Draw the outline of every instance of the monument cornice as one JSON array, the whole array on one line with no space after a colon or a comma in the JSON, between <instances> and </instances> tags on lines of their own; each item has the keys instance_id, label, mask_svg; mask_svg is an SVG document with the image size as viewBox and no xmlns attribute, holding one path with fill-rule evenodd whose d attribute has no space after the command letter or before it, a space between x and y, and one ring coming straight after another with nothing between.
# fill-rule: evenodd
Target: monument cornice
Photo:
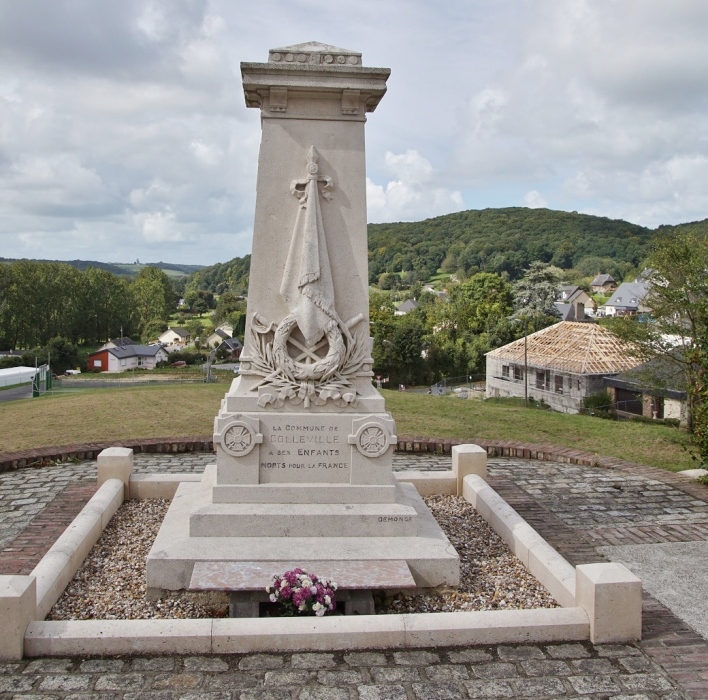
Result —
<instances>
[{"instance_id":1,"label":"monument cornice","mask_svg":"<svg viewBox=\"0 0 708 700\"><path fill-rule=\"evenodd\" d=\"M364 111L372 113L386 92L386 81L390 75L390 69L343 65L281 64L271 62L267 63L241 63L244 93L247 107L261 107L266 99L276 92L284 101L287 94L309 94L330 95L347 101L347 96L354 96L358 91L358 96L365 98Z\"/></svg>"}]
</instances>

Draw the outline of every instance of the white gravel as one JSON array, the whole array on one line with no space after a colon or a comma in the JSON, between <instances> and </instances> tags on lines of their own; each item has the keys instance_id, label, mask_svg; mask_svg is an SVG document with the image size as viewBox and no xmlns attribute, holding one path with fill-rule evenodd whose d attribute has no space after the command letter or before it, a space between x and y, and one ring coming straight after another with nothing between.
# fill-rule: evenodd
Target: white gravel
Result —
<instances>
[{"instance_id":1,"label":"white gravel","mask_svg":"<svg viewBox=\"0 0 708 700\"><path fill-rule=\"evenodd\" d=\"M172 595L159 601L150 601L145 598L145 560L169 505L165 500L143 500L124 503L104 531L101 538L48 616L49 620L180 618L209 618L227 616L227 607L218 597L206 603L197 595ZM552 597L510 552L504 543L462 497L436 496L424 499L460 556L461 566L461 582L459 587L415 594L375 595L378 613L411 613L468 610L517 609L558 606Z\"/></svg>"}]
</instances>

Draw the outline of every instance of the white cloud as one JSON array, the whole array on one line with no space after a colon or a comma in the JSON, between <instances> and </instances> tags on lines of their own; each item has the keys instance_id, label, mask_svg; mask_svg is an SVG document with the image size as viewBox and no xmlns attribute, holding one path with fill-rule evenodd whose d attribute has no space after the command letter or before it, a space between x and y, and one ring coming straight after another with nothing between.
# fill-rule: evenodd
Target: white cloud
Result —
<instances>
[{"instance_id":1,"label":"white cloud","mask_svg":"<svg viewBox=\"0 0 708 700\"><path fill-rule=\"evenodd\" d=\"M385 185L378 185L367 178L367 207L369 220L373 222L392 221L408 221L440 215L463 209L464 205L461 193L435 185L436 171L428 160L413 148L401 154L386 153L384 157L385 169L398 179L391 180Z\"/></svg>"},{"instance_id":2,"label":"white cloud","mask_svg":"<svg viewBox=\"0 0 708 700\"><path fill-rule=\"evenodd\" d=\"M215 0L25 0L0 4L0 250L4 256L34 255L37 244L50 258L161 259L209 264L249 253L260 133L258 112L244 107L239 61L266 61L268 48L314 39L362 51L365 65L392 67L387 95L366 124L369 220L417 220L473 206L547 205L627 219L650 225L706 218L708 211L708 44L704 37L708 16L706 0L533 0L455 0L440 6L421 0L361 1L352 6L313 0L306 7L283 0L243 3Z\"/></svg>"},{"instance_id":3,"label":"white cloud","mask_svg":"<svg viewBox=\"0 0 708 700\"><path fill-rule=\"evenodd\" d=\"M164 209L166 210L149 213L143 213L134 215L134 220L146 241L150 243L163 242L174 242L182 240L183 237L178 228L175 215L168 206Z\"/></svg>"},{"instance_id":4,"label":"white cloud","mask_svg":"<svg viewBox=\"0 0 708 700\"><path fill-rule=\"evenodd\" d=\"M532 208L548 208L548 203L537 190L533 190L526 193L523 199L525 206Z\"/></svg>"}]
</instances>

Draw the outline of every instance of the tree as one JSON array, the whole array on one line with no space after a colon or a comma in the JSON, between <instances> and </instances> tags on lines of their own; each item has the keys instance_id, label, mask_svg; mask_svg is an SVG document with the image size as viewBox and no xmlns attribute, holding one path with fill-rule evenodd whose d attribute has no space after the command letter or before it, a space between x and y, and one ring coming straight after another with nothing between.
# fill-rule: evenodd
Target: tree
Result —
<instances>
[{"instance_id":1,"label":"tree","mask_svg":"<svg viewBox=\"0 0 708 700\"><path fill-rule=\"evenodd\" d=\"M560 314L554 303L558 295L562 271L544 262L536 261L531 263L521 279L514 286L514 307L515 315L528 321L535 331L554 323L560 318Z\"/></svg>"},{"instance_id":2,"label":"tree","mask_svg":"<svg viewBox=\"0 0 708 700\"><path fill-rule=\"evenodd\" d=\"M650 270L648 274L650 290L644 301L651 310L651 322L635 318L618 319L609 327L624 340L633 343L645 359L660 357L677 367L683 375L687 392L689 412L689 429L693 432L702 461L708 463L708 238L692 228L683 227L679 229L661 229L654 239L649 259Z\"/></svg>"},{"instance_id":3,"label":"tree","mask_svg":"<svg viewBox=\"0 0 708 700\"><path fill-rule=\"evenodd\" d=\"M135 307L138 329L140 333L145 339L154 333L157 326L161 324L165 326L175 308L176 300L169 278L161 269L154 267L143 267L131 287L131 291ZM147 326L151 326L149 334Z\"/></svg>"}]
</instances>

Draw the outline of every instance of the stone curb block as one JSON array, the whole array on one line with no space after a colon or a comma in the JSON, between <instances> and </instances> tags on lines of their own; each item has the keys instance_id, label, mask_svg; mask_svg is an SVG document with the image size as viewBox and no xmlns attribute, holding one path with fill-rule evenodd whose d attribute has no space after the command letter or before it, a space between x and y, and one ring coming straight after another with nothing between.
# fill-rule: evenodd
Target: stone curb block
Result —
<instances>
[{"instance_id":1,"label":"stone curb block","mask_svg":"<svg viewBox=\"0 0 708 700\"><path fill-rule=\"evenodd\" d=\"M161 499L172 500L180 483L187 482L199 482L202 478L202 474L185 473L176 473L174 474L134 474L130 477L129 488L129 498L134 500L151 499Z\"/></svg>"},{"instance_id":2,"label":"stone curb block","mask_svg":"<svg viewBox=\"0 0 708 700\"><path fill-rule=\"evenodd\" d=\"M20 661L23 656L23 640L29 623L36 618L36 584L35 579L29 576L17 575L0 575L0 617L3 627L3 633L0 637L0 661Z\"/></svg>"},{"instance_id":3,"label":"stone curb block","mask_svg":"<svg viewBox=\"0 0 708 700\"><path fill-rule=\"evenodd\" d=\"M582 608L537 610L469 612L320 618L288 618L142 621L134 620L47 622L30 622L25 638L25 655L31 657L86 655L167 654L209 654L350 650L359 649L398 649L440 646L536 642L583 641L589 638L589 619Z\"/></svg>"},{"instance_id":4,"label":"stone curb block","mask_svg":"<svg viewBox=\"0 0 708 700\"><path fill-rule=\"evenodd\" d=\"M212 645L212 620L89 620L87 621L33 622L29 624L25 637L24 650L26 656L34 657L79 655L92 656L99 655L112 656L130 654L210 654Z\"/></svg>"},{"instance_id":5,"label":"stone curb block","mask_svg":"<svg viewBox=\"0 0 708 700\"><path fill-rule=\"evenodd\" d=\"M437 471L433 473L424 471L419 471L407 470L403 472L394 472L394 477L400 482L408 482L414 485L416 489L421 496L443 495L457 495L457 476L451 471Z\"/></svg>"},{"instance_id":6,"label":"stone curb block","mask_svg":"<svg viewBox=\"0 0 708 700\"><path fill-rule=\"evenodd\" d=\"M117 479L110 479L104 483L31 572L37 583L37 617L43 619L61 595L63 591L80 566L123 501L124 491L123 482Z\"/></svg>"},{"instance_id":7,"label":"stone curb block","mask_svg":"<svg viewBox=\"0 0 708 700\"><path fill-rule=\"evenodd\" d=\"M610 562L581 565L577 566L577 590L576 597L580 605L587 610L590 622L590 640L595 644L622 642L641 639L642 621L642 581L621 563Z\"/></svg>"}]
</instances>

